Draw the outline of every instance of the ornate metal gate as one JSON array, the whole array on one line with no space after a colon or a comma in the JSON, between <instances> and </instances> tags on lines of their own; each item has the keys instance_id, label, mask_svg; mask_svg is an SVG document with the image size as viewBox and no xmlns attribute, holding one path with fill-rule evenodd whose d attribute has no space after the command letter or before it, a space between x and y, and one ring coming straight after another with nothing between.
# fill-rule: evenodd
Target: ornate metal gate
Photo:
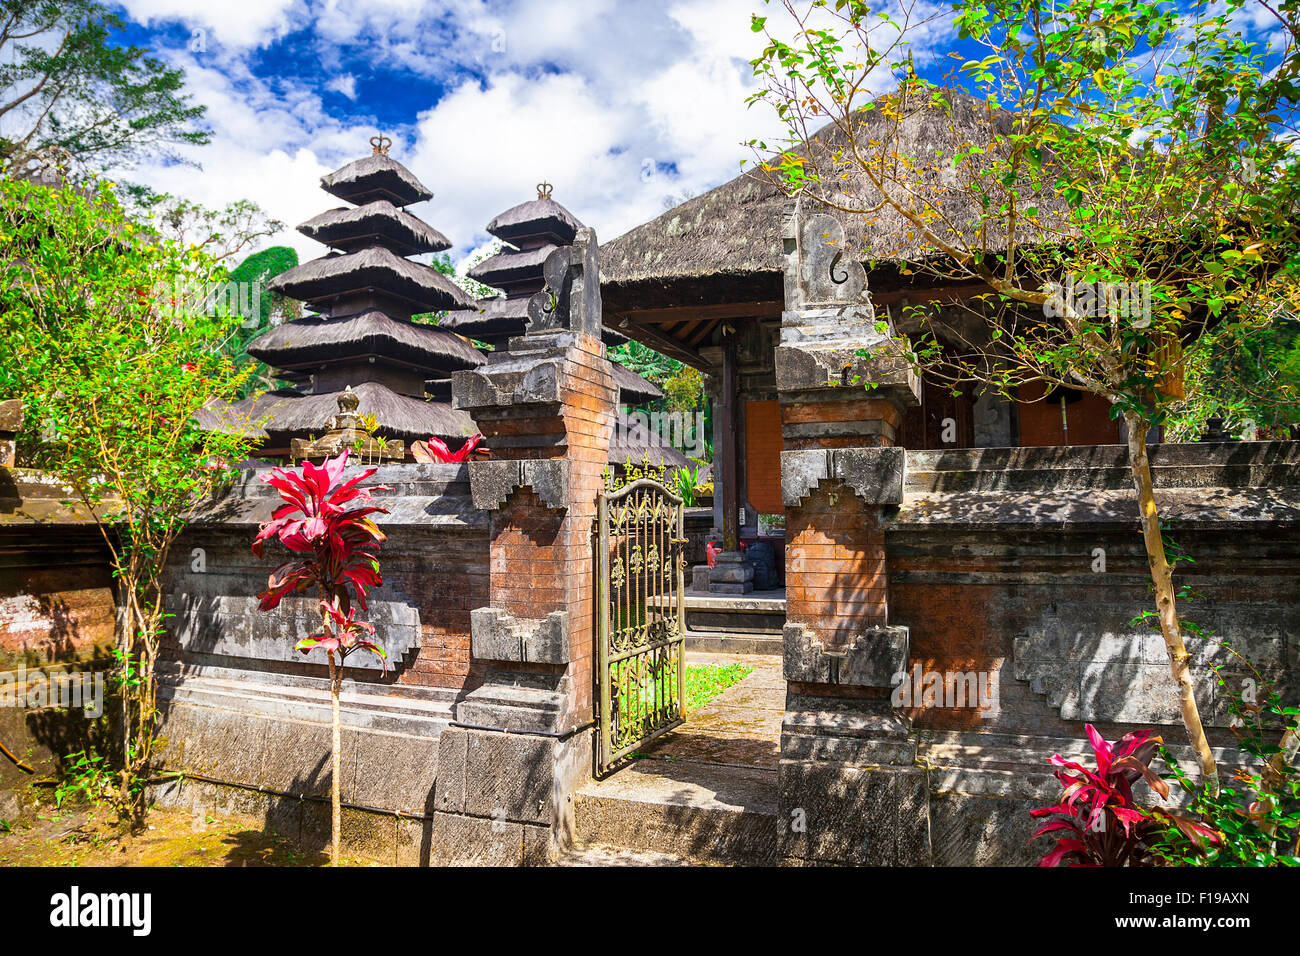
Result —
<instances>
[{"instance_id":1,"label":"ornate metal gate","mask_svg":"<svg viewBox=\"0 0 1300 956\"><path fill-rule=\"evenodd\" d=\"M602 491L598 497L597 588L599 711L600 738L597 771L606 771L652 739L681 724L684 719L684 576L686 567L683 500L654 479L641 478L616 491Z\"/></svg>"}]
</instances>

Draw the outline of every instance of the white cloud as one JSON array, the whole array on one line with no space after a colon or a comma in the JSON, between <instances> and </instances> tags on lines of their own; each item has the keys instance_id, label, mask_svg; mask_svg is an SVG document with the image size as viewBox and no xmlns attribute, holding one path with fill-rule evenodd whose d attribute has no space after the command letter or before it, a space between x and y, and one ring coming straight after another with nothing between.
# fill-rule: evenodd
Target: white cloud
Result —
<instances>
[{"instance_id":1,"label":"white cloud","mask_svg":"<svg viewBox=\"0 0 1300 956\"><path fill-rule=\"evenodd\" d=\"M284 34L295 19L300 22L307 12L301 0L223 0L217 4L209 0L116 0L132 20L147 26L165 22L180 22L192 28L202 30L204 41L215 41L227 47L254 47L265 46Z\"/></svg>"},{"instance_id":2,"label":"white cloud","mask_svg":"<svg viewBox=\"0 0 1300 956\"><path fill-rule=\"evenodd\" d=\"M356 85L356 77L350 74L345 74L334 77L325 84L325 88L338 93L351 100L355 100L357 96Z\"/></svg>"},{"instance_id":3,"label":"white cloud","mask_svg":"<svg viewBox=\"0 0 1300 956\"><path fill-rule=\"evenodd\" d=\"M221 48L197 58L185 49L161 51L168 59L185 66L195 101L206 104L214 142L193 152L204 172L153 163L134 172L137 179L213 206L248 197L291 226L339 202L318 189L320 175L368 152L367 140L378 131L363 117L381 106L358 98L359 69L402 71L444 83L447 92L403 126L383 130L396 140L391 154L411 168L437 195L413 211L447 234L463 254L487 240L482 227L496 214L535 195L534 185L544 178L554 185L554 197L607 240L661 213L665 197L702 192L736 175L749 153L742 141L770 136L779 129L769 107L746 108L745 97L757 87L748 64L764 42L748 27L755 0L680 0L662 5L626 0L486 2L482 0L271 0L214 4L193 0L126 0L133 18L211 26ZM315 83L283 77L262 80L248 67L252 51L275 36L309 27L314 56L321 68ZM358 118L336 118L322 104L320 90L333 90L352 100ZM293 232L275 240L291 243L305 256L321 255L322 248ZM652 160L652 175L642 175L646 159Z\"/></svg>"}]
</instances>

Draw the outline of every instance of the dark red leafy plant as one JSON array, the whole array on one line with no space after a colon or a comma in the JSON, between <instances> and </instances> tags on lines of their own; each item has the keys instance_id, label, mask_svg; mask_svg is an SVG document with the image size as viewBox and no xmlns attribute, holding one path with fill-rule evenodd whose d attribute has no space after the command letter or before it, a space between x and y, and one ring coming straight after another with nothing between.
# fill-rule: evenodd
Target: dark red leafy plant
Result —
<instances>
[{"instance_id":1,"label":"dark red leafy plant","mask_svg":"<svg viewBox=\"0 0 1300 956\"><path fill-rule=\"evenodd\" d=\"M386 486L360 487L377 469L373 467L344 482L348 451L319 467L307 461L297 470L276 468L261 477L286 501L261 528L252 546L253 553L262 558L266 542L274 538L296 556L271 571L267 589L260 595L259 610L268 611L278 606L287 594L317 591L323 631L300 639L294 647L305 654L316 648L325 649L329 667L332 713L332 851L335 864L339 860L340 795L340 696L343 663L355 650L376 654L387 673L386 651L374 639L374 626L355 615L367 611L367 591L382 585L377 549L386 538L371 516L388 512L378 506L348 507L372 499L372 491L391 490Z\"/></svg>"},{"instance_id":2,"label":"dark red leafy plant","mask_svg":"<svg viewBox=\"0 0 1300 956\"><path fill-rule=\"evenodd\" d=\"M417 462L428 463L461 463L467 461L472 453L477 449L484 439L481 434L477 434L470 438L456 451L452 453L446 443L435 437L430 437L425 443L415 442L412 447L412 454Z\"/></svg>"},{"instance_id":3,"label":"dark red leafy plant","mask_svg":"<svg viewBox=\"0 0 1300 956\"><path fill-rule=\"evenodd\" d=\"M1064 788L1057 805L1029 811L1034 818L1054 817L1039 828L1030 839L1054 833L1058 843L1039 860L1039 866L1131 866L1154 865L1153 840L1170 826L1174 826L1199 845L1213 844L1220 838L1216 831L1195 821L1161 809L1147 809L1134 802L1132 787L1142 778L1163 800L1169 796L1169 785L1148 766L1162 740L1150 730L1130 732L1111 746L1090 723L1085 729L1096 759L1096 771L1054 754L1048 761L1059 769L1052 772Z\"/></svg>"}]
</instances>

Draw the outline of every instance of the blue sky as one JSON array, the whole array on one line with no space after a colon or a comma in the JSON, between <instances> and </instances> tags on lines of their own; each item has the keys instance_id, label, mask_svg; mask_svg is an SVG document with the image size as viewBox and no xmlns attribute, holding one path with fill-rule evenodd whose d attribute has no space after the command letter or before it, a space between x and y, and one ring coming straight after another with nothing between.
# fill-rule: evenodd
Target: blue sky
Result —
<instances>
[{"instance_id":1,"label":"blue sky","mask_svg":"<svg viewBox=\"0 0 1300 956\"><path fill-rule=\"evenodd\" d=\"M750 30L750 14L765 11L762 0L438 0L119 0L115 6L129 23L127 39L184 68L196 101L206 104L214 142L191 153L204 169L152 162L121 174L209 205L250 198L292 226L338 203L319 190L319 176L369 151L368 139L380 131L394 139L393 156L410 167L435 193L434 200L411 209L454 240L458 258L488 241L482 227L496 214L535 195L535 184L544 179L554 184L554 197L607 240L661 213L668 197L700 193L736 175L750 154L742 141L777 134L777 121L767 107L746 108L745 98L755 87L748 61L759 53L762 39ZM278 239L313 257L323 250L290 229ZM949 49L952 37L931 30L926 43ZM918 46L919 63L933 51Z\"/></svg>"}]
</instances>

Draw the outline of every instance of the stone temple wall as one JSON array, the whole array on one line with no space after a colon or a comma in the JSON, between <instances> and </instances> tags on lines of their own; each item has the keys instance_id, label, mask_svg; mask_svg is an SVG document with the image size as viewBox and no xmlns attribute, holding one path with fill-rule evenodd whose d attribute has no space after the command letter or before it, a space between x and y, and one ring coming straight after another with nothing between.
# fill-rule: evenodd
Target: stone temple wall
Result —
<instances>
[{"instance_id":1,"label":"stone temple wall","mask_svg":"<svg viewBox=\"0 0 1300 956\"><path fill-rule=\"evenodd\" d=\"M259 612L256 601L272 569L289 556L277 542L260 561L249 550L258 527L282 501L258 476L259 472L247 471L232 492L202 509L173 549L168 574L168 596L173 613L161 668L159 776L181 771L183 779L159 786L159 802L252 816L304 846L325 846L329 832L329 693L324 655L294 652L295 641L320 629L314 596L287 597L274 612ZM370 857L405 863L428 862L439 738L453 718L455 702L482 677L470 661L470 611L488 604L489 557L486 516L472 505L466 465L386 465L366 483L391 486L373 502L391 510L376 519L388 537L380 551L384 585L370 593L370 619L389 655L390 669L385 677L373 655L358 655L349 661L342 692L345 844Z\"/></svg>"},{"instance_id":2,"label":"stone temple wall","mask_svg":"<svg viewBox=\"0 0 1300 956\"><path fill-rule=\"evenodd\" d=\"M0 743L40 774L55 772L62 757L85 747L93 731L81 708L21 707L9 703L39 701L56 679L75 681L93 691L95 674L108 666L114 634L115 599L107 547L88 512L71 502L72 492L38 471L0 467ZM0 755L0 819L13 821L31 810L26 787L32 778Z\"/></svg>"},{"instance_id":3,"label":"stone temple wall","mask_svg":"<svg viewBox=\"0 0 1300 956\"><path fill-rule=\"evenodd\" d=\"M929 767L931 860L937 864L1033 862L1042 850L1023 846L1033 827L1025 810L1058 792L1045 761L1054 752L1083 754L1083 723L1092 723L1110 740L1138 728L1156 727L1187 767L1195 767L1178 712L1164 643L1154 622L1134 620L1153 605L1125 450L1117 445L1096 447L908 452L903 501L885 523L891 622L909 628L908 698L902 701L916 741L918 761ZM1195 560L1177 565L1175 585L1197 593L1179 606L1181 615L1213 635L1209 641L1187 632L1202 716L1214 745L1230 760L1234 739L1212 669L1217 664L1232 687L1255 676L1217 641L1225 641L1295 702L1300 684L1300 442L1153 446L1151 455L1159 505L1173 541Z\"/></svg>"}]
</instances>

